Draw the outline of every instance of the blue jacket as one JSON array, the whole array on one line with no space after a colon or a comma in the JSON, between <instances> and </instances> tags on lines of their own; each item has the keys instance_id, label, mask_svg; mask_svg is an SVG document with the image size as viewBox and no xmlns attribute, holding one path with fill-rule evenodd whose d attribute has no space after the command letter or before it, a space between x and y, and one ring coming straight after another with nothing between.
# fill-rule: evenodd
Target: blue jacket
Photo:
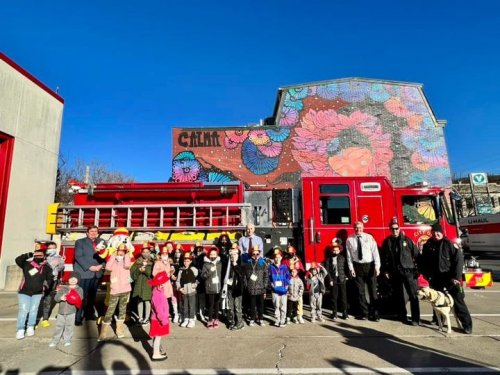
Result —
<instances>
[{"instance_id":1,"label":"blue jacket","mask_svg":"<svg viewBox=\"0 0 500 375\"><path fill-rule=\"evenodd\" d=\"M269 280L271 284L271 288L273 293L275 293L279 295L283 295L287 294L288 289L290 282L290 274L287 266L281 264L278 266L274 263L269 266Z\"/></svg>"}]
</instances>

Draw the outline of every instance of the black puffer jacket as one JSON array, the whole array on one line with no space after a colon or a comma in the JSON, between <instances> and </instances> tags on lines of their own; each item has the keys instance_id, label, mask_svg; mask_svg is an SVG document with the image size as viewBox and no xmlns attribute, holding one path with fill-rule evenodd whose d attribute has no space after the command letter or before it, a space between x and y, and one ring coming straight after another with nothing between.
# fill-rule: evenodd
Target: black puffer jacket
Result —
<instances>
[{"instance_id":1,"label":"black puffer jacket","mask_svg":"<svg viewBox=\"0 0 500 375\"><path fill-rule=\"evenodd\" d=\"M227 280L232 280L227 286L227 290L231 292L232 297L237 297L242 296L245 286L245 275L244 268L238 263L235 265L231 264L230 260L226 260L222 266L222 279L225 283L227 275Z\"/></svg>"},{"instance_id":2,"label":"black puffer jacket","mask_svg":"<svg viewBox=\"0 0 500 375\"><path fill-rule=\"evenodd\" d=\"M346 281L348 274L349 276L349 271L346 257L345 257L344 253L340 253L336 256L337 260L337 264L338 280L335 276L333 262L334 257L332 255L325 259L325 268L327 271L328 277L326 282L328 286L332 282L336 283L341 282L342 283Z\"/></svg>"},{"instance_id":3,"label":"black puffer jacket","mask_svg":"<svg viewBox=\"0 0 500 375\"><path fill-rule=\"evenodd\" d=\"M33 259L33 253L27 253L19 256L15 260L16 264L22 269L23 275L23 279L20 286L19 291L20 294L24 294L30 296L41 294L46 290L52 289L53 278L52 269L45 261L38 265Z\"/></svg>"},{"instance_id":4,"label":"black puffer jacket","mask_svg":"<svg viewBox=\"0 0 500 375\"><path fill-rule=\"evenodd\" d=\"M245 264L244 272L245 278L246 289L250 295L258 295L266 293L266 288L268 284L268 266L262 258L258 258L258 260L251 259L250 262ZM253 279L252 275L256 275L256 280L251 280Z\"/></svg>"}]
</instances>

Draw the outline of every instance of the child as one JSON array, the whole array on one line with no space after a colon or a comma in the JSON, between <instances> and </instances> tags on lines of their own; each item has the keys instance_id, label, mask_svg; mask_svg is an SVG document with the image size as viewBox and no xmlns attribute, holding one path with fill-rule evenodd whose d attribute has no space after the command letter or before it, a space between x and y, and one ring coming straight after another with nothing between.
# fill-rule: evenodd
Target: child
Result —
<instances>
[{"instance_id":1,"label":"child","mask_svg":"<svg viewBox=\"0 0 500 375\"><path fill-rule=\"evenodd\" d=\"M343 249L341 245L333 239L330 251L332 252L329 257L325 260L327 273L329 278L329 284L331 289L332 307L332 319L337 321L338 306L342 314L342 319L348 319L347 306L346 280L348 273L347 259L342 251Z\"/></svg>"},{"instance_id":2,"label":"child","mask_svg":"<svg viewBox=\"0 0 500 375\"><path fill-rule=\"evenodd\" d=\"M22 339L26 336L33 336L35 333L35 327L38 310L41 299L45 290L50 289L53 281L52 269L47 265L44 255L45 245L36 244L35 251L18 256L15 260L16 264L22 269L23 277L18 293L18 300L19 308L17 320L17 328L16 339ZM27 328L25 333L25 327L28 318Z\"/></svg>"},{"instance_id":3,"label":"child","mask_svg":"<svg viewBox=\"0 0 500 375\"><path fill-rule=\"evenodd\" d=\"M309 269L309 273L307 277L308 281L307 281L309 289L312 323L315 323L318 318L321 322L325 321L322 314L322 303L323 295L326 291L325 284L324 280L327 275L326 269L320 264L313 262Z\"/></svg>"},{"instance_id":4,"label":"child","mask_svg":"<svg viewBox=\"0 0 500 375\"><path fill-rule=\"evenodd\" d=\"M269 268L269 280L271 285L272 295L272 299L275 310L275 326L284 328L286 325L287 303L287 294L290 282L290 274L288 269L289 268L282 264L282 252L278 245L273 249L274 257L274 261Z\"/></svg>"},{"instance_id":5,"label":"child","mask_svg":"<svg viewBox=\"0 0 500 375\"><path fill-rule=\"evenodd\" d=\"M208 307L208 318L207 329L218 328L220 323L218 319L221 288L221 271L222 267L217 247L214 246L210 249L208 258L205 257L201 274L201 278L205 281L205 290Z\"/></svg>"},{"instance_id":6,"label":"child","mask_svg":"<svg viewBox=\"0 0 500 375\"><path fill-rule=\"evenodd\" d=\"M196 293L197 301L197 305L198 313L202 322L207 322L206 313L206 306L205 283L201 276L201 272L203 268L204 260L207 255L206 249L202 246L201 242L197 242L193 251L193 265L197 268L198 272L198 278L197 295Z\"/></svg>"},{"instance_id":7,"label":"child","mask_svg":"<svg viewBox=\"0 0 500 375\"><path fill-rule=\"evenodd\" d=\"M137 322L140 324L145 325L149 324L149 321L151 309L150 304L152 293L152 288L147 281L151 279L153 270L153 262L151 256L151 252L154 248L154 244L150 242L145 242L142 248L141 255L131 267L131 276L134 283L132 294L132 298L137 299L137 311L138 309Z\"/></svg>"},{"instance_id":8,"label":"child","mask_svg":"<svg viewBox=\"0 0 500 375\"><path fill-rule=\"evenodd\" d=\"M109 304L101 328L98 341L102 341L106 339L107 333L117 306L119 311L116 323L116 334L119 339L125 336L125 329L124 322L126 313L126 309L131 289L130 277L130 265L131 261L126 244L120 244L117 249L115 254L111 255L106 264L106 270L110 272L110 295Z\"/></svg>"},{"instance_id":9,"label":"child","mask_svg":"<svg viewBox=\"0 0 500 375\"><path fill-rule=\"evenodd\" d=\"M177 300L176 296L174 295L173 286L170 277L175 273L175 269L172 263L172 259L170 258L170 254L173 254L173 250L174 248L172 242L168 242L162 247L159 259L155 263L153 269L153 276L155 276L159 273L165 271L169 277L168 280L162 289L167 299L171 300L172 308L174 313L173 318L173 322L178 322L179 320Z\"/></svg>"},{"instance_id":10,"label":"child","mask_svg":"<svg viewBox=\"0 0 500 375\"><path fill-rule=\"evenodd\" d=\"M53 280L51 288L46 290L44 296L42 300L42 316L41 327L46 328L50 326L49 320L53 306L54 297L56 294L56 288L59 284L65 267L65 258L59 255L57 249L57 244L53 242L47 242L46 261L52 270Z\"/></svg>"},{"instance_id":11,"label":"child","mask_svg":"<svg viewBox=\"0 0 500 375\"><path fill-rule=\"evenodd\" d=\"M49 347L55 348L62 337L65 347L70 346L74 331L76 311L82 307L83 289L78 284L80 278L80 274L76 272L72 272L68 280L68 285L60 285L54 298L59 305L54 334Z\"/></svg>"},{"instance_id":12,"label":"child","mask_svg":"<svg viewBox=\"0 0 500 375\"><path fill-rule=\"evenodd\" d=\"M251 257L245 265L244 268L244 274L246 289L248 293L250 301L249 324L251 326L255 326L255 321L259 326L264 326L265 324L263 320L264 306L264 302L267 283L268 285L268 266L262 257L260 257L260 250L257 244L251 250Z\"/></svg>"},{"instance_id":13,"label":"child","mask_svg":"<svg viewBox=\"0 0 500 375\"><path fill-rule=\"evenodd\" d=\"M152 309L150 329L149 335L153 340L153 351L152 360L155 361L165 360L167 358L167 354L162 350L161 343L161 337L169 335L170 331L169 314L169 308L168 301L163 289L169 281L169 277L166 271L158 272L153 279L147 282L153 287L152 298Z\"/></svg>"},{"instance_id":14,"label":"child","mask_svg":"<svg viewBox=\"0 0 500 375\"><path fill-rule=\"evenodd\" d=\"M293 266L291 268L291 277L288 292L287 308L288 316L287 320L291 320L295 323L304 323L303 319L299 320L299 316L301 318L303 317L298 315L298 311L299 301L303 299L304 285L298 274L298 269Z\"/></svg>"},{"instance_id":15,"label":"child","mask_svg":"<svg viewBox=\"0 0 500 375\"><path fill-rule=\"evenodd\" d=\"M176 282L176 288L179 290L182 302L181 304L183 309L182 316L183 314L183 322L181 323L181 327L186 328L191 328L195 327L196 307L196 292L198 271L192 262L194 256L190 253L184 253L183 260L184 266L179 271Z\"/></svg>"},{"instance_id":16,"label":"child","mask_svg":"<svg viewBox=\"0 0 500 375\"><path fill-rule=\"evenodd\" d=\"M283 260L282 261L283 264L288 267L290 271L294 268L298 270L298 275L302 280L305 274L305 269L302 260L297 256L295 247L289 244ZM297 306L297 319L300 324L304 324L303 313L303 298L299 298Z\"/></svg>"},{"instance_id":17,"label":"child","mask_svg":"<svg viewBox=\"0 0 500 375\"><path fill-rule=\"evenodd\" d=\"M243 268L239 263L239 253L238 244L235 243L229 251L229 258L222 267L223 275L222 279L223 283L222 298L227 301L229 328L231 330L239 330L245 327L244 326L242 316L242 302L244 287L244 275Z\"/></svg>"}]
</instances>

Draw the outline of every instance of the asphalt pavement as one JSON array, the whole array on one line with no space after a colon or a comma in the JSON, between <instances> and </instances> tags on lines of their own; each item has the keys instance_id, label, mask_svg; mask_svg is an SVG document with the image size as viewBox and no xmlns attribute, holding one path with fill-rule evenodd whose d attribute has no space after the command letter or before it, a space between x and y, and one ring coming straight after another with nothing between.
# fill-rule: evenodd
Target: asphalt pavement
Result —
<instances>
[{"instance_id":1,"label":"asphalt pavement","mask_svg":"<svg viewBox=\"0 0 500 375\"><path fill-rule=\"evenodd\" d=\"M466 289L466 300L473 316L474 330L472 335L465 335L452 318L453 333L449 334L438 331L436 326L430 324L431 314L430 306L421 301L423 326L409 326L382 316L381 322L359 321L354 319L334 321L329 319L324 323L311 323L306 305L306 324L291 324L284 328L278 328L269 324L264 327L246 327L240 331L229 331L224 327L209 331L199 321L192 330L173 325L171 335L163 339L163 345L169 355L167 360L155 363L149 359L152 351L146 327L129 325L124 339L113 338L103 343L97 343L97 327L94 321L77 328L71 347L48 348L54 327L37 328L35 336L19 340L15 339L15 323L17 311L17 293L0 292L0 373L5 374L183 374L325 374L438 373L500 373L500 287L496 285L485 290ZM268 310L268 324L272 321Z\"/></svg>"}]
</instances>

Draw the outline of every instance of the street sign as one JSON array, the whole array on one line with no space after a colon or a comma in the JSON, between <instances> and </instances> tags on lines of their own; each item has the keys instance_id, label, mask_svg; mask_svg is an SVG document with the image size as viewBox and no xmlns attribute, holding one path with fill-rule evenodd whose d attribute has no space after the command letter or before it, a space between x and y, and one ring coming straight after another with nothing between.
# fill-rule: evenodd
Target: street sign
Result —
<instances>
[{"instance_id":1,"label":"street sign","mask_svg":"<svg viewBox=\"0 0 500 375\"><path fill-rule=\"evenodd\" d=\"M472 184L477 186L482 185L487 185L488 181L487 174L485 173L471 173L470 176L470 180Z\"/></svg>"}]
</instances>

